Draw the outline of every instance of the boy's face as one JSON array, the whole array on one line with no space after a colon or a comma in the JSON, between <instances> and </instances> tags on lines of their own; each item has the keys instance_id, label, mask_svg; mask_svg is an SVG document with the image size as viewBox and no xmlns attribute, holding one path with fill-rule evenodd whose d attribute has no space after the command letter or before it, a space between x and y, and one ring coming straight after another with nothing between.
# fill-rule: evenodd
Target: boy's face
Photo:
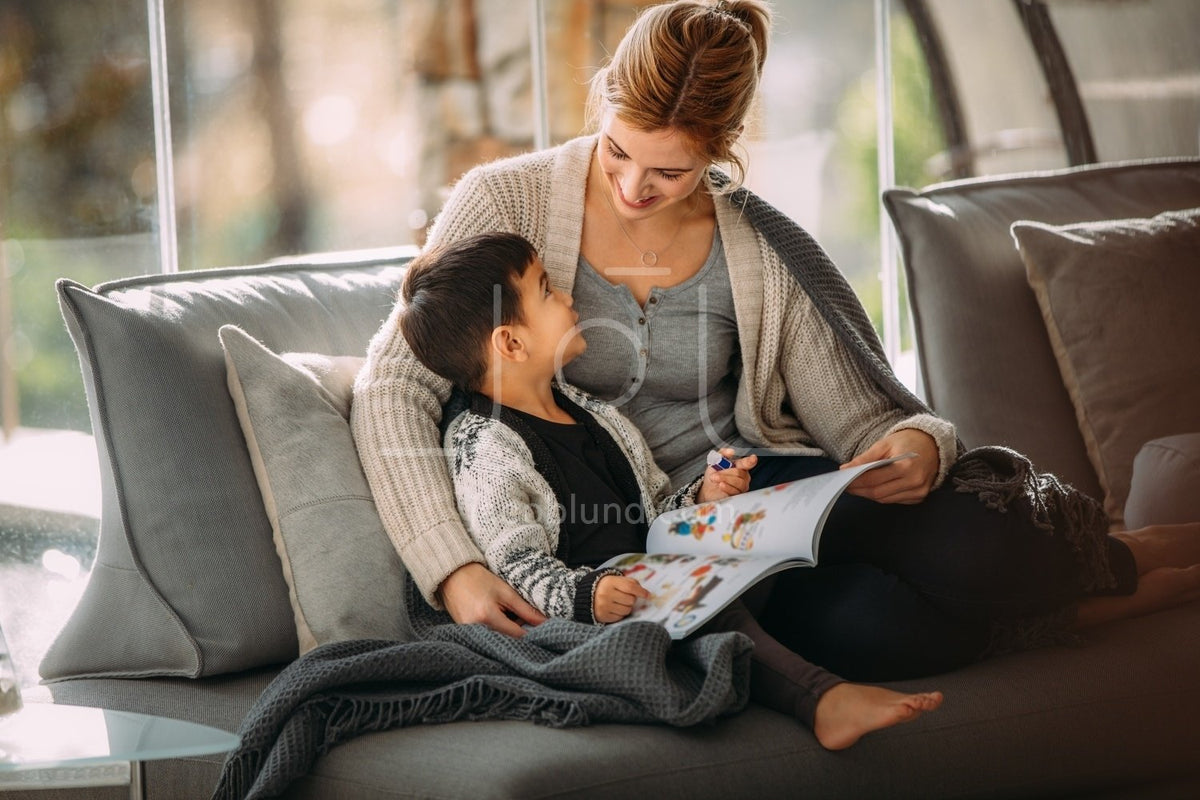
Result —
<instances>
[{"instance_id":1,"label":"boy's face","mask_svg":"<svg viewBox=\"0 0 1200 800\"><path fill-rule=\"evenodd\" d=\"M515 328L523 339L531 361L546 368L547 374L552 374L586 350L586 342L576 326L579 316L573 309L573 300L570 295L553 288L550 284L540 258L535 256L518 283L523 320Z\"/></svg>"}]
</instances>

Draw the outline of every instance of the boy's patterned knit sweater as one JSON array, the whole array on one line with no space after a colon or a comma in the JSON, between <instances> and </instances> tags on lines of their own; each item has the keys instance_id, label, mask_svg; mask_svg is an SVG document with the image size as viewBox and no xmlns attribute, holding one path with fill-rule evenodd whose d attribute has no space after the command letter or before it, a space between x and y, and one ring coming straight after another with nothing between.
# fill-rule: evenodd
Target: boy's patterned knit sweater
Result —
<instances>
[{"instance_id":1,"label":"boy's patterned knit sweater","mask_svg":"<svg viewBox=\"0 0 1200 800\"><path fill-rule=\"evenodd\" d=\"M444 438L446 457L453 483L456 500L468 532L485 557L489 568L512 585L527 600L546 615L593 622L592 595L596 580L609 572L583 567L570 569L556 554L561 552L560 532L561 500L540 470L528 443L505 419L512 420L511 412L489 415L472 408L450 423ZM664 511L695 503L702 476L671 494L668 476L657 467L641 433L612 406L599 401L571 386L558 385L565 397L585 411L614 441L636 480L643 518L647 523Z\"/></svg>"}]
</instances>

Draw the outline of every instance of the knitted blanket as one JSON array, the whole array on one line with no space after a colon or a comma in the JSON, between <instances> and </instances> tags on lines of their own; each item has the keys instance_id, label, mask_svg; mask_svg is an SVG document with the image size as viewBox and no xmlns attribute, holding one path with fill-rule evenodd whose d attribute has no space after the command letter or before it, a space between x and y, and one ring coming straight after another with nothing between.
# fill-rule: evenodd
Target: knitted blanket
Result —
<instances>
[{"instance_id":1,"label":"knitted blanket","mask_svg":"<svg viewBox=\"0 0 1200 800\"><path fill-rule=\"evenodd\" d=\"M213 799L277 797L331 748L359 734L405 726L468 720L524 720L559 728L603 722L697 725L743 709L748 700L751 641L741 633L717 633L672 643L665 629L655 623L633 622L603 628L552 618L517 640L481 626L442 625L428 631L424 640L409 642L358 639L316 647L283 670L250 709L240 728L241 745L227 757Z\"/></svg>"}]
</instances>

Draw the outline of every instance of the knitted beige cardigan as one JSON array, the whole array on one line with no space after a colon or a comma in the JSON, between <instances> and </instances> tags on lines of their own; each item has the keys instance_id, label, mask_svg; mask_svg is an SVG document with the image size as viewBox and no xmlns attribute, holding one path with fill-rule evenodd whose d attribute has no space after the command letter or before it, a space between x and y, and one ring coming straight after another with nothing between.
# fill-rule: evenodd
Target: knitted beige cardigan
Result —
<instances>
[{"instance_id":1,"label":"knitted beige cardigan","mask_svg":"<svg viewBox=\"0 0 1200 800\"><path fill-rule=\"evenodd\" d=\"M932 414L907 412L869 377L788 271L780 257L725 194L715 196L715 207L732 286L742 364L735 406L736 427L747 440L779 452L848 460L887 434L903 428L920 429L935 438L941 459L935 485L940 485L958 454L954 425ZM436 590L448 575L465 563L486 561L462 526L441 448L439 417L452 387L418 362L398 329L398 304L370 343L366 364L356 380L352 417L354 438L385 529L424 596L437 607ZM579 259L586 182L596 137L577 138L559 147L475 167L459 181L430 232L430 245L486 231L509 231L523 234L539 251L552 284L570 293Z\"/></svg>"}]
</instances>

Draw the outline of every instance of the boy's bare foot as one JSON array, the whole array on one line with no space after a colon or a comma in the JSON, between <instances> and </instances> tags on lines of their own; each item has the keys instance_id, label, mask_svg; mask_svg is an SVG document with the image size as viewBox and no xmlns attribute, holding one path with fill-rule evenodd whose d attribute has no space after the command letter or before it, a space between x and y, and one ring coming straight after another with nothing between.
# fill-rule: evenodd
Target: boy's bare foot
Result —
<instances>
[{"instance_id":1,"label":"boy's bare foot","mask_svg":"<svg viewBox=\"0 0 1200 800\"><path fill-rule=\"evenodd\" d=\"M1076 625L1081 628L1121 619L1139 616L1200 599L1200 563L1186 568L1166 567L1157 568L1139 576L1137 589L1133 595L1089 598L1080 602L1076 621Z\"/></svg>"},{"instance_id":2,"label":"boy's bare foot","mask_svg":"<svg viewBox=\"0 0 1200 800\"><path fill-rule=\"evenodd\" d=\"M1112 535L1127 544L1133 553L1140 574L1142 575L1163 567L1187 567L1200 563L1200 522L1168 525L1155 525L1129 531L1116 532Z\"/></svg>"},{"instance_id":3,"label":"boy's bare foot","mask_svg":"<svg viewBox=\"0 0 1200 800\"><path fill-rule=\"evenodd\" d=\"M840 750L852 746L865 734L912 720L939 707L943 699L941 691L907 694L880 687L849 683L841 683L828 690L817 703L813 731L822 746L830 750Z\"/></svg>"}]
</instances>

